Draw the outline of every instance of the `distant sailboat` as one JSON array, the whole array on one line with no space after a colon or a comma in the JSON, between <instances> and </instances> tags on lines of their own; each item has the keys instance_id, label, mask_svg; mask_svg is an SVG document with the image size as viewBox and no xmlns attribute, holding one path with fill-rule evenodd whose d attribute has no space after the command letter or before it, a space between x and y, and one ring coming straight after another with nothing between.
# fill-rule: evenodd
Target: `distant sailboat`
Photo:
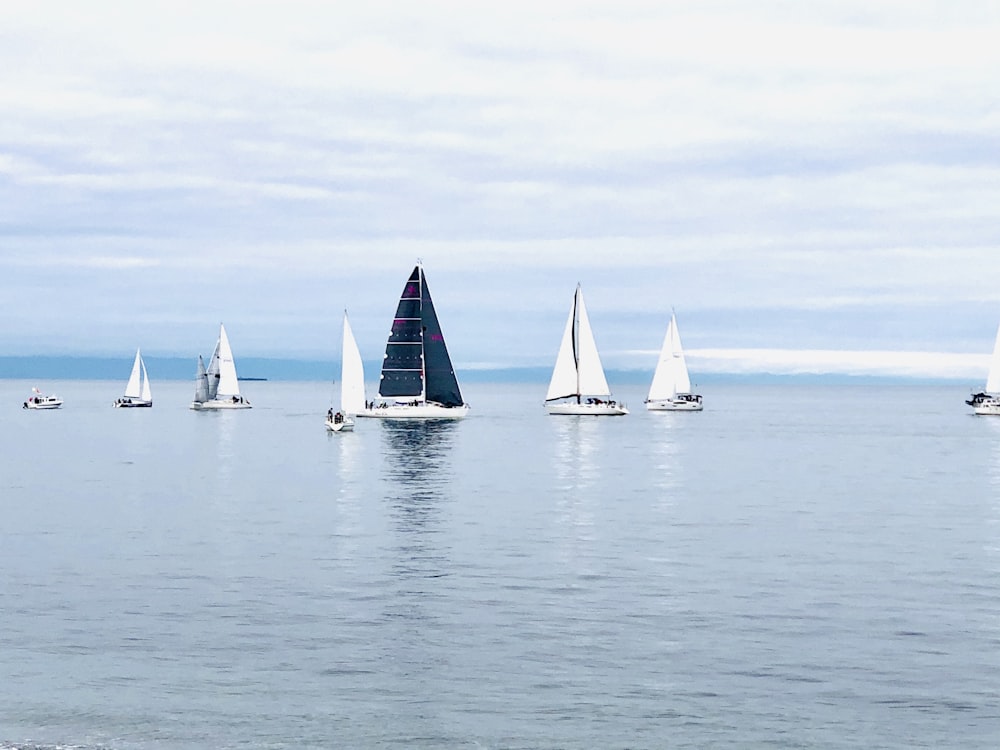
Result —
<instances>
[{"instance_id":1,"label":"distant sailboat","mask_svg":"<svg viewBox=\"0 0 1000 750\"><path fill-rule=\"evenodd\" d=\"M334 414L332 408L328 413L326 423L327 429L334 432L353 431L355 424L353 417L365 411L364 370L361 356L345 310L343 324L341 371L340 411Z\"/></svg>"},{"instance_id":2,"label":"distant sailboat","mask_svg":"<svg viewBox=\"0 0 1000 750\"><path fill-rule=\"evenodd\" d=\"M118 408L152 407L151 389L145 365L138 348L132 368L123 396L115 401L114 406Z\"/></svg>"},{"instance_id":3,"label":"distant sailboat","mask_svg":"<svg viewBox=\"0 0 1000 750\"><path fill-rule=\"evenodd\" d=\"M380 379L378 396L382 401L358 413L360 417L392 419L458 419L467 416L470 407L463 400L426 281L422 265L418 263L407 281L399 301L386 347Z\"/></svg>"},{"instance_id":4,"label":"distant sailboat","mask_svg":"<svg viewBox=\"0 0 1000 750\"><path fill-rule=\"evenodd\" d=\"M553 415L628 415L628 408L610 398L611 393L607 382L587 313L581 288L578 283L575 293L546 397L546 410Z\"/></svg>"},{"instance_id":5,"label":"distant sailboat","mask_svg":"<svg viewBox=\"0 0 1000 750\"><path fill-rule=\"evenodd\" d=\"M1000 415L1000 328L999 326L996 337L985 389L986 390L975 394L966 403L973 407L975 415Z\"/></svg>"},{"instance_id":6,"label":"distant sailboat","mask_svg":"<svg viewBox=\"0 0 1000 750\"><path fill-rule=\"evenodd\" d=\"M220 335L208 369L203 376L204 363L199 355L199 368L197 376L195 396L190 408L197 410L248 409L252 405L241 394L235 365L231 348L224 326L220 324Z\"/></svg>"},{"instance_id":7,"label":"distant sailboat","mask_svg":"<svg viewBox=\"0 0 1000 750\"><path fill-rule=\"evenodd\" d=\"M198 361L198 365L196 373L196 387L194 400L191 407L195 409L194 404L199 403L203 403L209 400L209 396L208 377L203 358L199 354Z\"/></svg>"},{"instance_id":8,"label":"distant sailboat","mask_svg":"<svg viewBox=\"0 0 1000 750\"><path fill-rule=\"evenodd\" d=\"M690 379L675 317L673 313L663 343L651 386L646 401L647 409L657 411L701 411L703 407L702 396L691 393Z\"/></svg>"}]
</instances>

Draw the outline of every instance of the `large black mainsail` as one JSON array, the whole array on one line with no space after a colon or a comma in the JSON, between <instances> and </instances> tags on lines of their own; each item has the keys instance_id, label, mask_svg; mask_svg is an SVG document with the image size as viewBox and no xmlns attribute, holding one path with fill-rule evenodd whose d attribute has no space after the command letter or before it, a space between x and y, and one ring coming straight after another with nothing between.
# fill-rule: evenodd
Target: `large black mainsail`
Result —
<instances>
[{"instance_id":1,"label":"large black mainsail","mask_svg":"<svg viewBox=\"0 0 1000 750\"><path fill-rule=\"evenodd\" d=\"M407 281L400 299L387 343L380 381L379 396L383 398L396 397L408 397L448 407L458 407L464 404L422 268L418 263Z\"/></svg>"}]
</instances>

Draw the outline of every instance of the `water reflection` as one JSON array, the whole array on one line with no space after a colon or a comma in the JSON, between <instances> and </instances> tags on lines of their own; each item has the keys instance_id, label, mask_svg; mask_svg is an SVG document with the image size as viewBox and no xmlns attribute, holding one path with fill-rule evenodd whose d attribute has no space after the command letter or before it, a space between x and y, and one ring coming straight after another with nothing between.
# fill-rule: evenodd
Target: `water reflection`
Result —
<instances>
[{"instance_id":1,"label":"water reflection","mask_svg":"<svg viewBox=\"0 0 1000 750\"><path fill-rule=\"evenodd\" d=\"M990 441L988 464L987 468L990 488L992 492L991 507L992 513L989 521L995 532L1000 525L1000 419L989 417L979 417L983 421L987 421ZM1000 547L995 540L996 532L988 540L986 544L986 552L993 560L994 570L1000 563Z\"/></svg>"},{"instance_id":2,"label":"water reflection","mask_svg":"<svg viewBox=\"0 0 1000 750\"><path fill-rule=\"evenodd\" d=\"M194 441L199 447L197 454L199 464L204 464L203 478L221 489L230 486L233 477L235 451L234 442L236 427L235 422L240 415L222 410L208 412L190 412L194 425Z\"/></svg>"},{"instance_id":3,"label":"water reflection","mask_svg":"<svg viewBox=\"0 0 1000 750\"><path fill-rule=\"evenodd\" d=\"M602 492L594 486L609 467L602 465L604 457L601 451L602 419L598 417L559 416L550 418L555 434L555 447L554 464L556 480L558 521L563 528L558 537L561 541L561 553L565 561L572 561L572 567L579 568L580 558L593 540L596 532L595 504L600 502Z\"/></svg>"},{"instance_id":4,"label":"water reflection","mask_svg":"<svg viewBox=\"0 0 1000 750\"><path fill-rule=\"evenodd\" d=\"M356 560L360 547L359 541L362 535L362 521L361 512L365 494L365 480L366 476L362 436L352 432L346 433L336 433L327 431L328 440L335 442L336 480L336 506L340 517L338 550L345 560Z\"/></svg>"},{"instance_id":5,"label":"water reflection","mask_svg":"<svg viewBox=\"0 0 1000 750\"><path fill-rule=\"evenodd\" d=\"M990 484L995 491L1000 489L1000 419L994 419L987 417L982 421L987 421L991 439L992 439L988 469Z\"/></svg>"},{"instance_id":6,"label":"water reflection","mask_svg":"<svg viewBox=\"0 0 1000 750\"><path fill-rule=\"evenodd\" d=\"M559 416L549 419L555 431L555 470L560 489L575 491L580 491L588 488L594 484L601 469L598 453L598 446L600 435L600 418L587 416Z\"/></svg>"},{"instance_id":7,"label":"water reflection","mask_svg":"<svg viewBox=\"0 0 1000 750\"><path fill-rule=\"evenodd\" d=\"M677 494L682 484L684 429L687 425L672 417L679 416L687 417L690 415L671 415L667 413L653 413L651 440L649 444L652 486L655 490L656 508L663 512L672 508Z\"/></svg>"},{"instance_id":8,"label":"water reflection","mask_svg":"<svg viewBox=\"0 0 1000 750\"><path fill-rule=\"evenodd\" d=\"M384 420L380 422L383 447L383 469L380 474L392 524L398 535L397 573L407 576L423 577L445 575L447 558L438 547L437 538L442 532L441 506L449 502L452 471L451 456L455 431L459 425L453 421L400 421Z\"/></svg>"},{"instance_id":9,"label":"water reflection","mask_svg":"<svg viewBox=\"0 0 1000 750\"><path fill-rule=\"evenodd\" d=\"M390 552L387 587L383 601L382 621L388 630L383 640L386 650L383 661L392 667L394 684L408 694L422 696L421 700L430 700L424 693L427 684L440 680L441 662L427 657L452 626L456 613L449 606L452 566L448 541L450 537L442 511L450 502L453 467L451 459L456 422L417 422L384 420L380 424L383 466L380 477L389 522Z\"/></svg>"}]
</instances>

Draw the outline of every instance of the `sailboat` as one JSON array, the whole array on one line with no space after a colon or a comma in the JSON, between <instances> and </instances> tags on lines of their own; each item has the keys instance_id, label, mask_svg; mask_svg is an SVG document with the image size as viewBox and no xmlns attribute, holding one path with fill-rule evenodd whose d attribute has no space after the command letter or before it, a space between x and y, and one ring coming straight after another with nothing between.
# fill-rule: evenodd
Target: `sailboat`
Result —
<instances>
[{"instance_id":1,"label":"sailboat","mask_svg":"<svg viewBox=\"0 0 1000 750\"><path fill-rule=\"evenodd\" d=\"M691 393L691 385L675 316L673 312L662 346L658 362L645 404L648 410L659 411L701 411L703 407L702 396Z\"/></svg>"},{"instance_id":2,"label":"sailboat","mask_svg":"<svg viewBox=\"0 0 1000 750\"><path fill-rule=\"evenodd\" d=\"M578 283L575 293L546 397L546 409L550 415L624 415L629 413L627 408L622 404L610 399L611 395L589 321L581 288Z\"/></svg>"},{"instance_id":3,"label":"sailboat","mask_svg":"<svg viewBox=\"0 0 1000 750\"><path fill-rule=\"evenodd\" d=\"M388 339L381 372L378 395L380 401L359 412L357 416L390 419L459 419L468 415L469 407L463 400L423 271L422 264L418 262L405 284Z\"/></svg>"},{"instance_id":4,"label":"sailboat","mask_svg":"<svg viewBox=\"0 0 1000 750\"><path fill-rule=\"evenodd\" d=\"M1000 415L1000 327L998 327L990 366L984 391L974 394L966 403L971 406L976 415Z\"/></svg>"},{"instance_id":5,"label":"sailboat","mask_svg":"<svg viewBox=\"0 0 1000 750\"><path fill-rule=\"evenodd\" d=\"M145 365L139 349L137 349L132 369L123 396L113 403L116 408L152 407L151 389Z\"/></svg>"},{"instance_id":6,"label":"sailboat","mask_svg":"<svg viewBox=\"0 0 1000 750\"><path fill-rule=\"evenodd\" d=\"M224 325L220 324L220 334L208 369L204 371L204 363L199 355L199 367L197 375L195 396L189 408L198 410L245 409L251 408L250 402L244 398L240 392L239 384L232 352Z\"/></svg>"},{"instance_id":7,"label":"sailboat","mask_svg":"<svg viewBox=\"0 0 1000 750\"><path fill-rule=\"evenodd\" d=\"M361 355L350 325L348 315L345 309L343 323L341 373L340 410L334 414L331 408L327 415L326 426L329 431L336 432L353 431L355 424L353 416L365 411L364 373Z\"/></svg>"}]
</instances>

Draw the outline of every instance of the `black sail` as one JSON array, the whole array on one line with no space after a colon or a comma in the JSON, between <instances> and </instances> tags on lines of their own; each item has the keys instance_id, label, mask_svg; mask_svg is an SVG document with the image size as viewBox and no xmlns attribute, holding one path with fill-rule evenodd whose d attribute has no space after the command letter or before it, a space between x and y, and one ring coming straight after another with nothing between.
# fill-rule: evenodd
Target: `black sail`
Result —
<instances>
[{"instance_id":1,"label":"black sail","mask_svg":"<svg viewBox=\"0 0 1000 750\"><path fill-rule=\"evenodd\" d=\"M423 375L421 313L421 275L419 266L414 269L407 282L400 299L387 343L382 369L379 390L379 397L418 397L423 393L422 383Z\"/></svg>"},{"instance_id":2,"label":"black sail","mask_svg":"<svg viewBox=\"0 0 1000 750\"><path fill-rule=\"evenodd\" d=\"M419 274L421 290L421 309L426 390L426 401L439 403L447 407L457 407L464 403L429 291L422 270L419 266L414 269L414 275Z\"/></svg>"}]
</instances>

